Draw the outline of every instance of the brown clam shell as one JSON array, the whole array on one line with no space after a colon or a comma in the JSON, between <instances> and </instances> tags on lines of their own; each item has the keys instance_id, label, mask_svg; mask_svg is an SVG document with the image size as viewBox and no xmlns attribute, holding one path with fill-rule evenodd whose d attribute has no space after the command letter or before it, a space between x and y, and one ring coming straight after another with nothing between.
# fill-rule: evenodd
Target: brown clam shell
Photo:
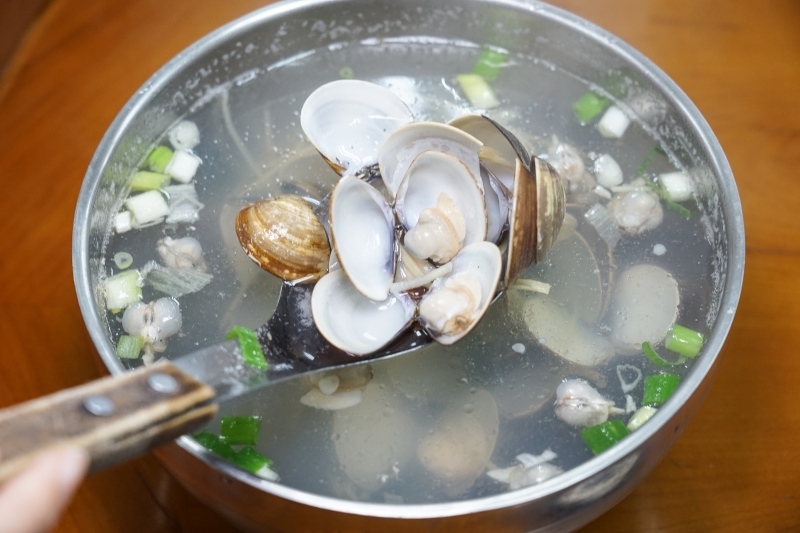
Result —
<instances>
[{"instance_id":1,"label":"brown clam shell","mask_svg":"<svg viewBox=\"0 0 800 533\"><path fill-rule=\"evenodd\" d=\"M521 159L516 160L515 181L511 214L509 220L509 234L508 255L504 283L509 287L530 264L540 262L553 245L560 230L565 214L565 191L561 180L552 166L534 155L531 159L530 170L523 165Z\"/></svg>"},{"instance_id":2,"label":"brown clam shell","mask_svg":"<svg viewBox=\"0 0 800 533\"><path fill-rule=\"evenodd\" d=\"M242 208L237 215L235 225L238 239L246 254L263 269L285 281L315 282L327 272L331 250L325 230L308 202L296 195L282 195L249 204Z\"/></svg>"},{"instance_id":3,"label":"brown clam shell","mask_svg":"<svg viewBox=\"0 0 800 533\"><path fill-rule=\"evenodd\" d=\"M531 264L541 262L555 241L565 215L565 191L560 178L554 168L542 159L531 155L516 136L496 121L484 115L469 115L454 120L450 123L472 134L486 144L482 158L491 162L499 155L504 160L508 158L508 148L496 134L482 129L480 118L492 124L505 140L516 155L514 185L511 210L509 217L509 237L507 263L504 282L507 287Z\"/></svg>"}]
</instances>

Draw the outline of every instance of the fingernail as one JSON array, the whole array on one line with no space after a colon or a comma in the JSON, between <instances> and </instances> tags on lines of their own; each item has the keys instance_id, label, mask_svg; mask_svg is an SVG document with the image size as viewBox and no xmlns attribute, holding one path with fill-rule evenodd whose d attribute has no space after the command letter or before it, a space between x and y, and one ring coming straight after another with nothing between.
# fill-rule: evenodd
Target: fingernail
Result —
<instances>
[{"instance_id":1,"label":"fingernail","mask_svg":"<svg viewBox=\"0 0 800 533\"><path fill-rule=\"evenodd\" d=\"M75 487L83 478L88 468L90 460L86 451L78 448L66 448L59 451L58 472L59 481L64 491L72 491Z\"/></svg>"}]
</instances>

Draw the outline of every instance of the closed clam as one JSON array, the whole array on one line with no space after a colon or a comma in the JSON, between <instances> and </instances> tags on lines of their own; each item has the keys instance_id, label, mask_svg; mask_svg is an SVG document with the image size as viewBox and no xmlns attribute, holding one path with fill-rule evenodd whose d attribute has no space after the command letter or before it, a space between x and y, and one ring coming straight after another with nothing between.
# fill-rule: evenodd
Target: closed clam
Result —
<instances>
[{"instance_id":1,"label":"closed clam","mask_svg":"<svg viewBox=\"0 0 800 533\"><path fill-rule=\"evenodd\" d=\"M327 271L331 251L326 232L310 205L303 198L293 195L282 195L249 204L242 208L237 215L235 224L237 237L246 254L263 269L285 281L301 282L314 282L323 276Z\"/></svg>"}]
</instances>

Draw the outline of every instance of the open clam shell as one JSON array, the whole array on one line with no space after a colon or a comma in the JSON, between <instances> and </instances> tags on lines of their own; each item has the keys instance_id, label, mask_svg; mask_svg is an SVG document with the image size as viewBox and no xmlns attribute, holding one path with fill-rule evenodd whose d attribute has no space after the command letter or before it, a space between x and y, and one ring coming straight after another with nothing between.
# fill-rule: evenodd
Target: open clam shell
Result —
<instances>
[{"instance_id":1,"label":"open clam shell","mask_svg":"<svg viewBox=\"0 0 800 533\"><path fill-rule=\"evenodd\" d=\"M333 246L340 265L356 289L369 299L380 302L387 298L390 285L394 278L395 258L395 245L394 216L391 208L381 194L369 184L352 176L346 176L338 182L331 195L329 219Z\"/></svg>"},{"instance_id":2,"label":"open clam shell","mask_svg":"<svg viewBox=\"0 0 800 533\"><path fill-rule=\"evenodd\" d=\"M246 205L237 214L235 224L236 234L241 245L247 255L262 268L285 281L295 281L314 282L326 273L331 252L326 232L310 205L303 198L293 195L282 195Z\"/></svg>"},{"instance_id":3,"label":"open clam shell","mask_svg":"<svg viewBox=\"0 0 800 533\"><path fill-rule=\"evenodd\" d=\"M478 151L482 145L481 141L461 130L444 124L431 122L417 122L399 128L389 135L379 149L378 162L381 176L387 188L393 196L396 196L398 189L412 162L423 152L433 150L446 153L459 159L474 176L480 176Z\"/></svg>"},{"instance_id":4,"label":"open clam shell","mask_svg":"<svg viewBox=\"0 0 800 533\"><path fill-rule=\"evenodd\" d=\"M318 281L312 293L311 304L312 315L317 329L332 345L346 352L356 355L363 355L375 352L390 342L412 322L416 309L416 303L406 294L392 295L381 301L374 301L366 297L354 288L341 269L331 272Z\"/></svg>"},{"instance_id":5,"label":"open clam shell","mask_svg":"<svg viewBox=\"0 0 800 533\"><path fill-rule=\"evenodd\" d=\"M413 121L413 116L407 106L389 90L373 83L357 80L337 80L319 87L306 100L301 111L300 120L302 129L329 165L340 175L353 174L377 162L378 150L388 135L398 128Z\"/></svg>"},{"instance_id":6,"label":"open clam shell","mask_svg":"<svg viewBox=\"0 0 800 533\"><path fill-rule=\"evenodd\" d=\"M463 248L452 261L453 268L449 274L434 281L420 303L419 320L435 341L446 345L453 344L469 333L477 324L486 312L496 293L502 269L502 257L496 245L486 242L478 242ZM472 302L463 303L471 297Z\"/></svg>"},{"instance_id":7,"label":"open clam shell","mask_svg":"<svg viewBox=\"0 0 800 533\"><path fill-rule=\"evenodd\" d=\"M478 185L479 175L473 174L463 162L454 156L438 151L426 151L419 154L409 167L397 191L397 198L395 206L400 221L408 231L417 225L423 209L435 207L440 194L445 194L455 203L464 219L465 229L464 246L485 240L487 228L487 216L483 193Z\"/></svg>"}]
</instances>

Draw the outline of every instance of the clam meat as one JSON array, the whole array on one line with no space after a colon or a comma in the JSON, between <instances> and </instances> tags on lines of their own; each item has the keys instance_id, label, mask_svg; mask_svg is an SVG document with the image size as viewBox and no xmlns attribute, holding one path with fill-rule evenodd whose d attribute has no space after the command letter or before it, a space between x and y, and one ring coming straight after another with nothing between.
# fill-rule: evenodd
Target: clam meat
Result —
<instances>
[{"instance_id":1,"label":"clam meat","mask_svg":"<svg viewBox=\"0 0 800 533\"><path fill-rule=\"evenodd\" d=\"M408 169L398 189L395 207L400 221L407 230L405 244L410 253L421 259L429 258L440 264L449 261L455 254L449 254L453 249L457 252L462 246L485 240L487 225L484 197L478 183L479 177L475 175L458 159L443 152L425 151L417 156ZM433 255L424 255L431 249ZM423 224L422 229L417 229L418 224Z\"/></svg>"},{"instance_id":2,"label":"clam meat","mask_svg":"<svg viewBox=\"0 0 800 533\"><path fill-rule=\"evenodd\" d=\"M663 210L658 195L644 186L640 179L632 182L635 189L617 193L609 203L608 208L621 229L629 235L635 235L654 228L660 224L663 218Z\"/></svg>"},{"instance_id":3,"label":"clam meat","mask_svg":"<svg viewBox=\"0 0 800 533\"><path fill-rule=\"evenodd\" d=\"M614 407L614 402L606 399L595 389L584 380L574 379L562 382L556 391L555 412L558 418L573 426L588 427L603 423L608 419L609 415L624 414L625 410Z\"/></svg>"},{"instance_id":4,"label":"clam meat","mask_svg":"<svg viewBox=\"0 0 800 533\"><path fill-rule=\"evenodd\" d=\"M466 234L466 228L464 218L454 201L445 193L440 193L435 206L423 209L418 218L417 225L407 232L404 241L405 246L410 254L419 259L431 259L434 263L442 264L447 262L454 257L463 244Z\"/></svg>"},{"instance_id":5,"label":"clam meat","mask_svg":"<svg viewBox=\"0 0 800 533\"><path fill-rule=\"evenodd\" d=\"M498 248L493 243L481 242L465 247L454 259L451 273L434 281L429 291L423 298L419 307L419 319L436 341L444 344L452 344L462 338L473 329L485 312L495 295L501 272L502 259Z\"/></svg>"}]
</instances>

